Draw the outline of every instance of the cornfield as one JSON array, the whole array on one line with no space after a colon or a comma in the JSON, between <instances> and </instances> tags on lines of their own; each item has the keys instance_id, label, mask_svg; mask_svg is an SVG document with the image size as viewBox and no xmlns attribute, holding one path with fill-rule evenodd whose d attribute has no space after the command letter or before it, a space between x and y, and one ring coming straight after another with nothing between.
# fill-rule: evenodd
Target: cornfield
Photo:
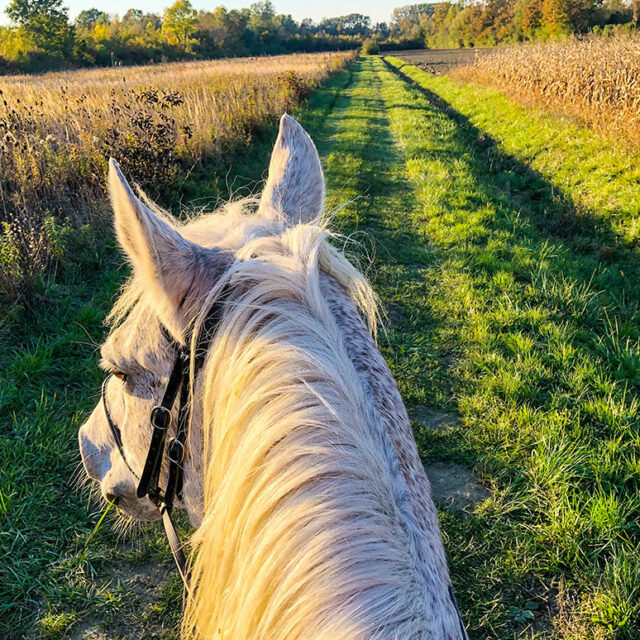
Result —
<instances>
[{"instance_id":1,"label":"cornfield","mask_svg":"<svg viewBox=\"0 0 640 640\"><path fill-rule=\"evenodd\" d=\"M474 63L456 71L451 75L494 87L521 101L539 105L579 119L593 128L618 140L640 144L640 35L612 38L595 37L575 38L560 42L523 45L495 50L476 59Z\"/></svg>"},{"instance_id":2,"label":"cornfield","mask_svg":"<svg viewBox=\"0 0 640 640\"><path fill-rule=\"evenodd\" d=\"M108 156L116 157L129 177L157 197L204 160L247 145L258 128L275 123L275 117L292 107L332 72L345 66L354 53L298 55L171 64L45 74L41 76L14 76L0 79L0 292L14 296L26 281L63 257L65 238L74 230L94 226L105 216L105 180Z\"/></svg>"}]
</instances>

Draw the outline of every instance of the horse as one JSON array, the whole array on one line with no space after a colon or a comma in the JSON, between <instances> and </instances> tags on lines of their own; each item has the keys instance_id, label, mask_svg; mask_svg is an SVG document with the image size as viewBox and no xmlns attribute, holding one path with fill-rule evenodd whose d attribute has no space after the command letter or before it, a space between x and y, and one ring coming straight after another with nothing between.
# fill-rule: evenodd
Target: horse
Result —
<instances>
[{"instance_id":1,"label":"horse","mask_svg":"<svg viewBox=\"0 0 640 640\"><path fill-rule=\"evenodd\" d=\"M102 496L133 520L157 520L174 506L185 511L193 528L181 634L184 639L465 640L467 636L454 596L431 490L397 385L375 342L380 305L368 281L335 245L325 209L325 183L319 155L311 138L297 121L285 113L272 153L267 179L260 198L230 202L215 211L181 223L128 184L115 160L109 162L108 186L117 238L133 272L109 315L110 332L101 349L101 365L107 372L102 399L79 431L79 445L86 474L99 483Z\"/></svg>"}]
</instances>

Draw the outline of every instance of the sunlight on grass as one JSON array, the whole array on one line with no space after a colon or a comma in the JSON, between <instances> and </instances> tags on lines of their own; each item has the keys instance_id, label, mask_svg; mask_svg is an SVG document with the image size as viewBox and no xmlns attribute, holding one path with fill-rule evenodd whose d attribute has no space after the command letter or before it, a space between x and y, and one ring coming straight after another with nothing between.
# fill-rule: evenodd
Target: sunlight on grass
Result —
<instances>
[{"instance_id":1,"label":"sunlight on grass","mask_svg":"<svg viewBox=\"0 0 640 640\"><path fill-rule=\"evenodd\" d=\"M531 637L530 622L546 620L553 637L576 640L612 637L633 640L640 625L640 594L633 581L640 568L640 514L638 461L638 341L640 337L637 287L640 265L631 232L640 192L625 186L634 172L635 152L612 154L607 142L591 132L538 112L526 111L493 91L436 78L405 64L401 71L426 92L380 69L385 102L402 107L390 108L390 126L401 149L420 204L409 215L416 235L425 235L432 244L434 256L421 298L404 304L424 306L428 325L414 325L452 353L453 363L445 373L466 430L443 441L429 436L423 447L435 447L436 455L470 460L497 489L498 511L491 520L478 515L474 525L446 521L452 536L448 546L462 598L479 638L491 627L490 637ZM443 383L423 366L423 384ZM616 180L623 185L613 202L608 199ZM532 594L541 607L526 609ZM599 159L598 172L589 172L595 156ZM479 585L489 582L485 596L479 596ZM389 57L391 67L403 63Z\"/></svg>"}]
</instances>

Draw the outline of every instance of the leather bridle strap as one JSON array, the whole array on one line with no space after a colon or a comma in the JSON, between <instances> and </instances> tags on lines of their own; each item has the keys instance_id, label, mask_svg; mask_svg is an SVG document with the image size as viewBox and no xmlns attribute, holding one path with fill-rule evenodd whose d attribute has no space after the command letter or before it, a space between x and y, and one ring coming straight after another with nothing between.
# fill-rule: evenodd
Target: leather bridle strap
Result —
<instances>
[{"instance_id":1,"label":"leather bridle strap","mask_svg":"<svg viewBox=\"0 0 640 640\"><path fill-rule=\"evenodd\" d=\"M115 442L118 450L126 466L136 479L138 479L138 477L129 464L125 455L123 446L121 432L118 426L114 421L111 415L106 398L106 388L109 381L112 378L113 374L109 374L104 380L102 384L101 391L102 400L104 412L106 416L108 424Z\"/></svg>"},{"instance_id":2,"label":"leather bridle strap","mask_svg":"<svg viewBox=\"0 0 640 640\"><path fill-rule=\"evenodd\" d=\"M182 501L183 469L183 463L190 416L189 397L191 385L189 361L185 361L179 405L178 422L175 437L170 440L166 450L169 461L169 475L163 501L166 507L171 510L175 496Z\"/></svg>"},{"instance_id":3,"label":"leather bridle strap","mask_svg":"<svg viewBox=\"0 0 640 640\"><path fill-rule=\"evenodd\" d=\"M153 502L158 504L161 498L158 484L161 469L165 438L172 420L172 410L179 390L184 388L184 372L188 365L189 355L185 347L179 347L167 387L160 405L155 406L152 410L150 416L150 422L153 428L152 436L146 460L137 490L137 498L143 498L148 495Z\"/></svg>"},{"instance_id":4,"label":"leather bridle strap","mask_svg":"<svg viewBox=\"0 0 640 640\"><path fill-rule=\"evenodd\" d=\"M174 385L180 385L181 391L178 431L168 448L168 455L170 460L169 477L164 497L161 496L158 487L158 476L162 461L162 450L166 429L157 429L152 417L151 421L154 428L151 445L143 473L147 472L150 480L144 482L148 487L141 496L142 480L132 469L125 455L120 430L111 415L106 398L106 386L112 375L104 379L102 386L102 397L104 412L118 450L128 469L139 482L138 497L144 497L149 491L153 496L152 501L159 506L165 532L175 563L185 586L189 588L189 575L187 567L187 561L171 517L171 512L173 505L173 498L176 494L181 499L183 469L181 464L183 456L188 426L188 401L189 376L184 374L188 369L188 365L181 353L183 349L178 349L178 356L160 407L172 409L177 391L173 391ZM181 443L181 455L179 459L171 452L176 442ZM161 416L165 412L156 412ZM168 429L171 414L169 413ZM180 378L177 377L180 368ZM153 479L153 486L149 485Z\"/></svg>"}]
</instances>

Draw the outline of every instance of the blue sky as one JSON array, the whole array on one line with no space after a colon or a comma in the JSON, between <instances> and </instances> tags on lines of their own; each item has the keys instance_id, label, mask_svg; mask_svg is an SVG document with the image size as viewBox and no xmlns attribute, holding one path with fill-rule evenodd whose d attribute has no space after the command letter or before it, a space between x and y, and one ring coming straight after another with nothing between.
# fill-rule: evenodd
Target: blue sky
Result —
<instances>
[{"instance_id":1,"label":"blue sky","mask_svg":"<svg viewBox=\"0 0 640 640\"><path fill-rule=\"evenodd\" d=\"M371 16L373 22L388 21L392 11L395 7L409 3L409 0L386 1L382 0L326 0L320 2L304 2L292 0L273 0L277 13L291 14L297 20L308 17L316 21L325 17L330 17L354 13L360 13ZM159 1L155 0L63 0L64 4L68 7L72 18L84 9L95 7L111 14L115 13L122 15L130 8L135 8L150 12L161 12L164 7L172 4L172 0ZM230 9L250 6L253 0L236 1L230 0L191 0L196 9L211 9L222 4ZM2 11L0 18L0 23L5 25L8 21L4 12L9 3L8 0L0 0Z\"/></svg>"}]
</instances>

